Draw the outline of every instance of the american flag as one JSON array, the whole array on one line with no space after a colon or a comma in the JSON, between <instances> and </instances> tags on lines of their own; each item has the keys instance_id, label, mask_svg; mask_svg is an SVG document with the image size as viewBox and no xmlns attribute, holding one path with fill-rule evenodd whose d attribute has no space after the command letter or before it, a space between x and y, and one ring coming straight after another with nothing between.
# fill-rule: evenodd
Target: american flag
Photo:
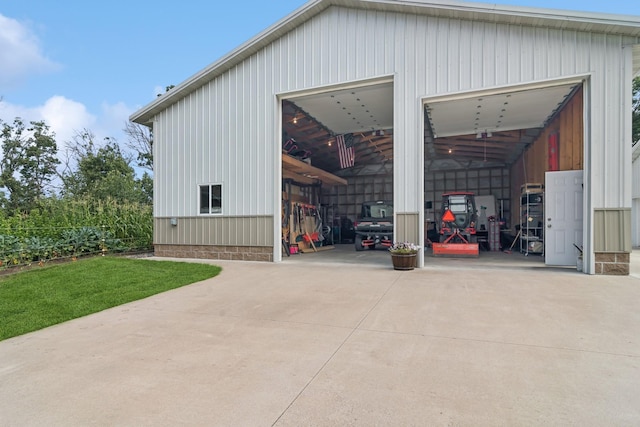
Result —
<instances>
[{"instance_id":1,"label":"american flag","mask_svg":"<svg viewBox=\"0 0 640 427\"><path fill-rule=\"evenodd\" d=\"M353 145L353 134L346 134L342 135L338 135L336 138L337 145L340 163L340 166L342 169L354 166L355 155L355 151Z\"/></svg>"}]
</instances>

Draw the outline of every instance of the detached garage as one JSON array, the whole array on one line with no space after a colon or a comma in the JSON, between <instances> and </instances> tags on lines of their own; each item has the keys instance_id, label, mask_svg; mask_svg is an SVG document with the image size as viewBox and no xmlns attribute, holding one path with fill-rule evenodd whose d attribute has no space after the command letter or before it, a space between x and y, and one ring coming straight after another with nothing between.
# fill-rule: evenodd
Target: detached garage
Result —
<instances>
[{"instance_id":1,"label":"detached garage","mask_svg":"<svg viewBox=\"0 0 640 427\"><path fill-rule=\"evenodd\" d=\"M357 220L363 201L391 201L395 241L429 242L429 233L438 221L441 193L467 191L492 202L493 215L519 236L522 251L542 252L548 265L575 265L577 247L582 248L585 274L628 274L632 231L631 78L640 72L640 18L468 3L450 4L424 1L314 0L132 115L131 120L152 127L154 138L154 243L157 256L282 261L284 243L317 247L347 220Z\"/></svg>"}]
</instances>

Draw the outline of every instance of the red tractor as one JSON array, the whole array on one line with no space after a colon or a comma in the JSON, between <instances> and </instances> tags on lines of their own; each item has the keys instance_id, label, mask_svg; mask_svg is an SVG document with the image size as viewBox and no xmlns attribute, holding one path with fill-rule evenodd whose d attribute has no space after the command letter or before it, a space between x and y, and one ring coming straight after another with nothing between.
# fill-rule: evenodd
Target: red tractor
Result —
<instances>
[{"instance_id":1,"label":"red tractor","mask_svg":"<svg viewBox=\"0 0 640 427\"><path fill-rule=\"evenodd\" d=\"M441 212L439 224L440 243L433 243L433 255L470 256L479 256L479 250L476 235L476 231L477 215L475 203L475 194L468 192L453 192L443 194Z\"/></svg>"}]
</instances>

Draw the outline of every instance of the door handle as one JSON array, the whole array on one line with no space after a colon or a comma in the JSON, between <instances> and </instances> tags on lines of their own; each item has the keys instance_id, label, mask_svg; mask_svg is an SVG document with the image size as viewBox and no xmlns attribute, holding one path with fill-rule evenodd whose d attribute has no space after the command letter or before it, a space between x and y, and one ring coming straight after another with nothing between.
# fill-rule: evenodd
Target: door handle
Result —
<instances>
[{"instance_id":1,"label":"door handle","mask_svg":"<svg viewBox=\"0 0 640 427\"><path fill-rule=\"evenodd\" d=\"M553 225L549 224L548 223L547 228L552 228L552 226Z\"/></svg>"}]
</instances>

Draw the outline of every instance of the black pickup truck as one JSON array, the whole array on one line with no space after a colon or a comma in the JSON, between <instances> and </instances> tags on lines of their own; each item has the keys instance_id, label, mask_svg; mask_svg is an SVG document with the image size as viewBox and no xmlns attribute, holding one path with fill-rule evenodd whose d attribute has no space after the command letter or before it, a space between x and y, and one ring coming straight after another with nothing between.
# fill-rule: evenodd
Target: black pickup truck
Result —
<instances>
[{"instance_id":1,"label":"black pickup truck","mask_svg":"<svg viewBox=\"0 0 640 427\"><path fill-rule=\"evenodd\" d=\"M388 248L393 245L393 202L381 200L379 201L371 201L362 203L360 219L355 226L355 251L361 251L367 248L374 249L378 245Z\"/></svg>"}]
</instances>

